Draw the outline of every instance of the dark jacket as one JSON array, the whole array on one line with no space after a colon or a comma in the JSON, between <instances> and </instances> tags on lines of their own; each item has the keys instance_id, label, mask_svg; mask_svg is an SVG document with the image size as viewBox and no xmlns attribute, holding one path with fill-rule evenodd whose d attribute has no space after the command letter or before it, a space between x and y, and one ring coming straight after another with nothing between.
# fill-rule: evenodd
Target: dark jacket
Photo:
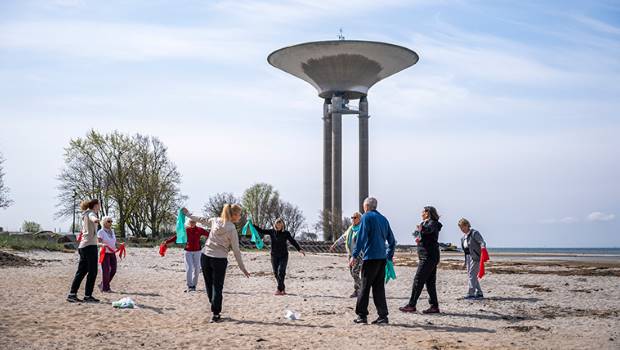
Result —
<instances>
[{"instance_id":1,"label":"dark jacket","mask_svg":"<svg viewBox=\"0 0 620 350\"><path fill-rule=\"evenodd\" d=\"M471 256L472 260L476 261L480 261L481 252L481 248L487 246L481 234L476 230L470 228L470 232L466 235L461 236L461 246L466 253L468 251ZM468 249L465 248L464 243L466 239L467 241Z\"/></svg>"},{"instance_id":2,"label":"dark jacket","mask_svg":"<svg viewBox=\"0 0 620 350\"><path fill-rule=\"evenodd\" d=\"M414 234L420 237L420 241L418 244L418 255L422 258L429 256L435 257L435 256L439 257L439 245L438 243L439 233L441 230L443 225L439 222L434 220L429 219L421 223L421 230L419 231L415 230Z\"/></svg>"},{"instance_id":3,"label":"dark jacket","mask_svg":"<svg viewBox=\"0 0 620 350\"><path fill-rule=\"evenodd\" d=\"M356 243L351 256L357 257L361 254L363 260L368 260L383 259L392 260L396 242L388 221L385 217L375 210L367 211L362 217Z\"/></svg>"},{"instance_id":4,"label":"dark jacket","mask_svg":"<svg viewBox=\"0 0 620 350\"><path fill-rule=\"evenodd\" d=\"M301 248L297 242L292 236L289 231L277 231L273 229L263 229L259 227L255 226L256 230L262 238L266 235L270 236L271 244L271 255L275 257L281 257L288 256L288 246L287 241L290 242L299 252Z\"/></svg>"}]
</instances>

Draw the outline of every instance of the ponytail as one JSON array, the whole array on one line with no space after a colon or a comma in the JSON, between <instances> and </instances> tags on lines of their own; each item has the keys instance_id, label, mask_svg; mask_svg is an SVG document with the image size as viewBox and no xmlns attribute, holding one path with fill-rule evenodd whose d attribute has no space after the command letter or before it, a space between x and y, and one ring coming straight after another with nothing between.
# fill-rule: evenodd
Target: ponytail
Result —
<instances>
[{"instance_id":1,"label":"ponytail","mask_svg":"<svg viewBox=\"0 0 620 350\"><path fill-rule=\"evenodd\" d=\"M233 214L240 214L242 211L242 207L238 204L225 204L222 210L220 217L223 221L227 222L231 222Z\"/></svg>"},{"instance_id":2,"label":"ponytail","mask_svg":"<svg viewBox=\"0 0 620 350\"><path fill-rule=\"evenodd\" d=\"M229 204L225 204L222 210L220 217L223 221L228 222L232 220L231 205Z\"/></svg>"}]
</instances>

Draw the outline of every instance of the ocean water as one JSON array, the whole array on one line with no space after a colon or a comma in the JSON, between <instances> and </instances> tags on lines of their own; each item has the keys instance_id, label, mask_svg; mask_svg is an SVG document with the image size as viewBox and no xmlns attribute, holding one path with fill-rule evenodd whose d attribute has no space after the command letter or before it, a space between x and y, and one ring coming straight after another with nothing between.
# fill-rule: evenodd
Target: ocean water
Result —
<instances>
[{"instance_id":1,"label":"ocean water","mask_svg":"<svg viewBox=\"0 0 620 350\"><path fill-rule=\"evenodd\" d=\"M620 257L620 248L495 248L489 247L489 252L508 253L517 253L552 254L581 255L608 256L616 256Z\"/></svg>"}]
</instances>

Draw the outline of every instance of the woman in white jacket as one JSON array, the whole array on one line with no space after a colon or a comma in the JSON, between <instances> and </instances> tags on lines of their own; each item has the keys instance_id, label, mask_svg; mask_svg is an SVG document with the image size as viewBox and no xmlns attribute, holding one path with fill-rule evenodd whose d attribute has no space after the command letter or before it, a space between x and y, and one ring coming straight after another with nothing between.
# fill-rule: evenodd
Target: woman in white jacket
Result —
<instances>
[{"instance_id":1,"label":"woman in white jacket","mask_svg":"<svg viewBox=\"0 0 620 350\"><path fill-rule=\"evenodd\" d=\"M100 209L100 204L97 199L81 202L80 208L83 212L82 217L82 235L79 243L78 250L80 258L77 271L76 271L67 300L69 302L82 302L77 296L78 290L83 279L87 277L85 288L85 293L84 302L90 302L97 303L100 301L92 296L98 271L98 249L97 230L99 222L98 213Z\"/></svg>"}]
</instances>

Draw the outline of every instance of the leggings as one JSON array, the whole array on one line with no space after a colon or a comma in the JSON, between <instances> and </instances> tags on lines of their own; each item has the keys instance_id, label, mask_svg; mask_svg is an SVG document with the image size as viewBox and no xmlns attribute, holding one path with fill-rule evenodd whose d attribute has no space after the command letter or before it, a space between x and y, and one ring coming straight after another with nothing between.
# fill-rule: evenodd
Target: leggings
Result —
<instances>
[{"instance_id":1,"label":"leggings","mask_svg":"<svg viewBox=\"0 0 620 350\"><path fill-rule=\"evenodd\" d=\"M85 287L85 296L92 296L93 291L98 271L98 250L97 245L90 245L83 248L78 249L80 257L77 270L72 283L70 291L70 295L76 295L83 279L87 276Z\"/></svg>"},{"instance_id":2,"label":"leggings","mask_svg":"<svg viewBox=\"0 0 620 350\"><path fill-rule=\"evenodd\" d=\"M218 258L212 257L202 254L201 257L201 266L208 296L211 306L211 310L214 315L219 315L222 309L223 295L223 289L227 265L228 263L227 258Z\"/></svg>"}]
</instances>

